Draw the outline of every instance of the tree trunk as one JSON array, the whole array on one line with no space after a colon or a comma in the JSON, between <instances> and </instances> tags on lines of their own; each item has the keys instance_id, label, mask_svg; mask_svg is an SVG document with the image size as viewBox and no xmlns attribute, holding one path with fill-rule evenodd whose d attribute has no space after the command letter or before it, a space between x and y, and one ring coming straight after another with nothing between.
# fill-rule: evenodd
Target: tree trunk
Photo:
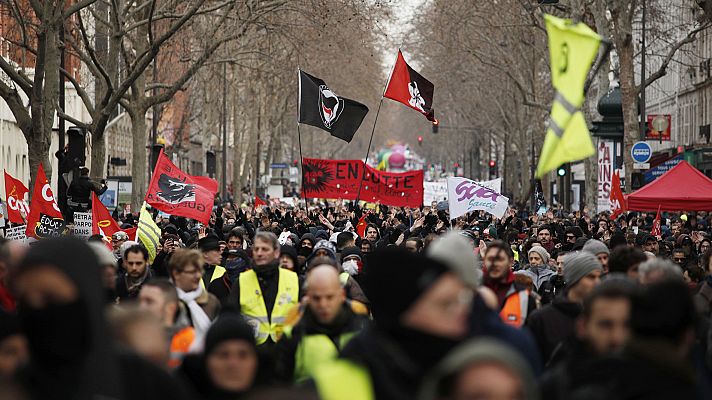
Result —
<instances>
[{"instance_id":1,"label":"tree trunk","mask_svg":"<svg viewBox=\"0 0 712 400\"><path fill-rule=\"evenodd\" d=\"M131 203L132 211L137 211L143 203L147 187L147 170L148 166L147 159L147 138L146 109L143 108L139 109L132 109L129 113L131 120L131 126L133 142L132 145L132 192Z\"/></svg>"},{"instance_id":2,"label":"tree trunk","mask_svg":"<svg viewBox=\"0 0 712 400\"><path fill-rule=\"evenodd\" d=\"M98 180L106 177L109 172L104 170L107 165L106 150L105 136L102 131L102 134L98 134L96 135L92 133L91 152L91 163L90 170L91 176Z\"/></svg>"},{"instance_id":3,"label":"tree trunk","mask_svg":"<svg viewBox=\"0 0 712 400\"><path fill-rule=\"evenodd\" d=\"M617 40L616 45L620 63L620 84L624 126L623 154L624 158L625 174L625 187L626 191L630 192L631 184L631 175L633 168L633 160L629 150L635 142L639 140L640 134L638 111L638 104L637 89L635 85L634 62L634 58L632 41L628 40Z\"/></svg>"}]
</instances>

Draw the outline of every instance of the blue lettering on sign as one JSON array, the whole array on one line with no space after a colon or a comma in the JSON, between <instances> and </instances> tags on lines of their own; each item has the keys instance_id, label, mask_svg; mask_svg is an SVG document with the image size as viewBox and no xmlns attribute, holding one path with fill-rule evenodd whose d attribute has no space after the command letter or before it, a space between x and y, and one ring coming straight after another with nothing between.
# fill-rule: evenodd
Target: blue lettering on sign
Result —
<instances>
[{"instance_id":1,"label":"blue lettering on sign","mask_svg":"<svg viewBox=\"0 0 712 400\"><path fill-rule=\"evenodd\" d=\"M634 161L638 163L644 163L649 161L652 154L652 149L647 143L643 142L636 142L631 149L631 155Z\"/></svg>"},{"instance_id":2,"label":"blue lettering on sign","mask_svg":"<svg viewBox=\"0 0 712 400\"><path fill-rule=\"evenodd\" d=\"M645 182L648 183L653 181L668 171L683 160L683 154L678 154L678 155L650 169L644 173Z\"/></svg>"}]
</instances>

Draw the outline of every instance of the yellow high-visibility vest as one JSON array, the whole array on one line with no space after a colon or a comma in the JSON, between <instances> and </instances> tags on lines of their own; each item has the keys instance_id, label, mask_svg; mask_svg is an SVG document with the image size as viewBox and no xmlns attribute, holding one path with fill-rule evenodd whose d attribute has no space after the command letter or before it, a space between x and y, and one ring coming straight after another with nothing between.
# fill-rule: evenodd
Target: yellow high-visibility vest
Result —
<instances>
[{"instance_id":1,"label":"yellow high-visibility vest","mask_svg":"<svg viewBox=\"0 0 712 400\"><path fill-rule=\"evenodd\" d=\"M252 270L242 272L239 276L240 304L241 312L249 325L253 328L257 345L264 344L270 337L275 344L280 338L283 332L286 319L290 309L298 304L299 282L297 274L283 268L279 268L279 275L278 290L272 311L268 314L256 273Z\"/></svg>"}]
</instances>

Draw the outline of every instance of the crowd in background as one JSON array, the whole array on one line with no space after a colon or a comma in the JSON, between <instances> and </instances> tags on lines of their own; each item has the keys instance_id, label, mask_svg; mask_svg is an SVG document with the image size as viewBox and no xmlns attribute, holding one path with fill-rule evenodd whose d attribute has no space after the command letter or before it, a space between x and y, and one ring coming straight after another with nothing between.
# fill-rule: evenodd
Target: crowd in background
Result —
<instances>
[{"instance_id":1,"label":"crowd in background","mask_svg":"<svg viewBox=\"0 0 712 400\"><path fill-rule=\"evenodd\" d=\"M415 210L338 201L297 206L282 204L260 207L243 204L217 203L208 225L181 217L153 215L161 231L155 256L123 231L105 237L45 239L31 243L3 240L0 247L0 397L14 399L245 399L712 399L712 329L709 322L712 305L712 213L662 213L660 235L652 236L655 213L627 213L612 220L607 213L548 211L541 215L510 209L502 220L478 211L450 221L446 208L433 204ZM115 213L123 230L137 225L138 216Z\"/></svg>"}]
</instances>

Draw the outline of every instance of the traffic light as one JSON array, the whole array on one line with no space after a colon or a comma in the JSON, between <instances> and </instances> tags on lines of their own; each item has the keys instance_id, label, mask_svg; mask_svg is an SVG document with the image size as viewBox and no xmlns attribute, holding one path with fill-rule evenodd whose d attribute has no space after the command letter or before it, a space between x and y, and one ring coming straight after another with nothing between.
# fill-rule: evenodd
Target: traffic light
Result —
<instances>
[{"instance_id":1,"label":"traffic light","mask_svg":"<svg viewBox=\"0 0 712 400\"><path fill-rule=\"evenodd\" d=\"M213 176L216 172L216 155L214 151L210 150L209 150L207 151L206 152L206 172L211 176Z\"/></svg>"},{"instance_id":2,"label":"traffic light","mask_svg":"<svg viewBox=\"0 0 712 400\"><path fill-rule=\"evenodd\" d=\"M496 161L494 160L490 160L488 166L489 164L489 179L493 179L495 178L497 173L496 168Z\"/></svg>"},{"instance_id":3,"label":"traffic light","mask_svg":"<svg viewBox=\"0 0 712 400\"><path fill-rule=\"evenodd\" d=\"M438 121L437 119L432 122L432 132L433 134L437 134L438 133L439 125L439 119Z\"/></svg>"},{"instance_id":4,"label":"traffic light","mask_svg":"<svg viewBox=\"0 0 712 400\"><path fill-rule=\"evenodd\" d=\"M567 172L566 167L563 165L557 169L557 175L561 177L565 176Z\"/></svg>"},{"instance_id":5,"label":"traffic light","mask_svg":"<svg viewBox=\"0 0 712 400\"><path fill-rule=\"evenodd\" d=\"M297 159L293 160L293 166L296 167L298 166L299 160L295 160Z\"/></svg>"},{"instance_id":6,"label":"traffic light","mask_svg":"<svg viewBox=\"0 0 712 400\"><path fill-rule=\"evenodd\" d=\"M419 146L422 146L423 141L423 137L422 136L418 136L418 138L417 138Z\"/></svg>"}]
</instances>

